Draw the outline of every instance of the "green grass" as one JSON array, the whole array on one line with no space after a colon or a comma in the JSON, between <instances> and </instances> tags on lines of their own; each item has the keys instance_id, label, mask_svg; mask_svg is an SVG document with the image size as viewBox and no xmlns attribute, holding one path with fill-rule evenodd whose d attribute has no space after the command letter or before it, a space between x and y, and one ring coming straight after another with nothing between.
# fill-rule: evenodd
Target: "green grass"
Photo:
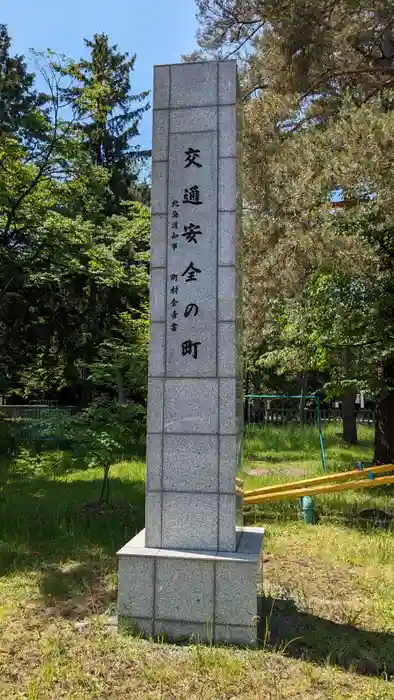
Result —
<instances>
[{"instance_id":1,"label":"green grass","mask_svg":"<svg viewBox=\"0 0 394 700\"><path fill-rule=\"evenodd\" d=\"M305 478L324 475L317 429L313 427L302 428L290 425L285 428L281 427L268 427L248 426L246 430L243 471L240 475L244 482L245 491L265 485L290 482ZM336 494L320 496L315 499L315 506L320 519L354 521L363 509L381 509L393 513L393 506L390 487L375 490L355 491L344 491ZM324 427L324 439L328 474L355 469L358 462L368 465L372 462L374 441L373 428L359 426L359 442L357 446L348 445L342 441L340 433L340 424L332 424ZM282 501L251 509L250 513L255 517L267 519L296 518L298 506L297 501Z\"/></svg>"},{"instance_id":2,"label":"green grass","mask_svg":"<svg viewBox=\"0 0 394 700\"><path fill-rule=\"evenodd\" d=\"M316 499L320 520L311 527L298 521L296 504L274 504L264 509L249 509L247 521L265 525L264 597L261 601L261 635L265 642L258 651L192 646L178 647L109 632L106 612L114 606L116 590L115 552L143 526L145 465L141 456L113 467L111 484L112 508L99 509L91 505L99 498L101 470L85 469L65 453L51 453L41 460L25 453L17 460L0 464L0 698L36 700L127 700L239 699L248 700L337 699L394 700L394 551L392 531L357 520L357 514L366 507L391 509L391 491L350 493ZM301 469L307 475L321 474L317 431L249 428L246 435L244 477L247 487L297 478ZM371 459L373 432L362 429L360 446L354 448L343 445L334 426L325 431L329 470L352 468L355 462ZM250 469L264 469L263 476L249 476Z\"/></svg>"},{"instance_id":3,"label":"green grass","mask_svg":"<svg viewBox=\"0 0 394 700\"><path fill-rule=\"evenodd\" d=\"M298 500L274 502L246 509L247 522L264 522L266 527L264 578L264 610L270 614L270 643L276 645L289 642L292 656L303 657L322 663L325 658L345 668L353 668L364 673L394 673L394 548L392 515L394 518L393 487L384 488L326 494L313 498L318 524L309 527L298 520ZM323 471L317 432L315 428L297 426L260 428L249 426L246 431L244 468L241 475L246 489L321 475ZM341 440L340 426L334 424L324 429L328 473L354 469L357 462L371 463L373 454L373 429L359 427L359 446L348 446ZM389 515L384 521L381 516L382 510Z\"/></svg>"},{"instance_id":4,"label":"green grass","mask_svg":"<svg viewBox=\"0 0 394 700\"><path fill-rule=\"evenodd\" d=\"M323 472L318 432L314 426L307 426L303 428L291 424L286 427L272 426L262 427L251 425L246 427L244 451L244 458L248 469L253 462L253 467L260 465L265 466L271 465L274 478L276 472L295 463L302 463L308 474ZM355 446L344 443L341 438L341 426L337 423L333 423L323 428L323 432L328 472L333 472L355 468L356 462L369 463L372 459L373 455L374 435L371 427L358 426L359 444Z\"/></svg>"}]
</instances>

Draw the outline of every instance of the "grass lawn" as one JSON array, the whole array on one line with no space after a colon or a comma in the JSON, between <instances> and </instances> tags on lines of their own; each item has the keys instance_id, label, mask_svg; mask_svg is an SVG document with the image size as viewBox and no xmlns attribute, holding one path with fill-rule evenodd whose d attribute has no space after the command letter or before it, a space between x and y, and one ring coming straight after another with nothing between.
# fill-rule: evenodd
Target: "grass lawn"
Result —
<instances>
[{"instance_id":1,"label":"grass lawn","mask_svg":"<svg viewBox=\"0 0 394 700\"><path fill-rule=\"evenodd\" d=\"M234 649L168 645L115 634L108 628L106 611L114 605L116 588L115 551L144 525L144 462L142 457L115 466L112 472L112 509L100 511L90 505L99 495L101 471L78 469L69 456L54 452L41 461L23 454L17 461L0 463L0 698L38 700L130 700L192 700L321 699L394 700L394 541L390 522L372 522L376 509L394 512L390 488L317 497L318 523L310 527L297 520L297 504L288 502L247 509L247 522L265 524L264 597L261 602L261 648L256 651ZM314 429L247 429L243 478L247 488L321 473L318 438ZM372 430L361 429L359 447L344 447L334 425L325 431L329 471L352 468L357 461L372 459ZM370 510L369 519L359 516L365 508Z\"/></svg>"}]
</instances>

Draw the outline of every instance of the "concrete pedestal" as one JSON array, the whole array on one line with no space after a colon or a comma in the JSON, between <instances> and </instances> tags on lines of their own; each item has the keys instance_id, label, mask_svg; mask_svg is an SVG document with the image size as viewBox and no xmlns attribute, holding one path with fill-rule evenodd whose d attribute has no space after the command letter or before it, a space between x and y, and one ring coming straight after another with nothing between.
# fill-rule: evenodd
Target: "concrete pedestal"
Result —
<instances>
[{"instance_id":1,"label":"concrete pedestal","mask_svg":"<svg viewBox=\"0 0 394 700\"><path fill-rule=\"evenodd\" d=\"M120 625L133 628L147 637L164 637L170 641L191 640L195 642L222 643L253 646L257 643L257 590L261 583L261 553L264 530L260 528L243 528L237 550L233 552L160 549L145 547L145 529L118 551L119 569L118 615Z\"/></svg>"}]
</instances>

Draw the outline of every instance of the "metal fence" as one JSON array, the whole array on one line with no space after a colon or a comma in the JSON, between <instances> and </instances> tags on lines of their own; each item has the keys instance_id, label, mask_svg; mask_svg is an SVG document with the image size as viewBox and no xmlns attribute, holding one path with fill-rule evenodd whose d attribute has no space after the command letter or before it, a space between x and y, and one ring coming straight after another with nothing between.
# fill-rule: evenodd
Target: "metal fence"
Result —
<instances>
[{"instance_id":1,"label":"metal fence","mask_svg":"<svg viewBox=\"0 0 394 700\"><path fill-rule=\"evenodd\" d=\"M79 410L78 407L71 406L59 407L41 404L35 405L0 405L0 453L14 453L18 445L38 443L36 441L44 441L61 447L62 441L61 429L56 431L56 416L66 413L74 413ZM47 434L47 428L48 424L52 424L54 433L52 436Z\"/></svg>"},{"instance_id":2,"label":"metal fence","mask_svg":"<svg viewBox=\"0 0 394 700\"><path fill-rule=\"evenodd\" d=\"M49 415L56 415L56 412L60 411L69 413L74 412L78 408L70 406L60 407L47 404L34 404L30 405L0 405L0 414L3 418L14 419L36 419L38 420L46 417Z\"/></svg>"},{"instance_id":3,"label":"metal fence","mask_svg":"<svg viewBox=\"0 0 394 700\"><path fill-rule=\"evenodd\" d=\"M247 399L245 414L245 418L247 423L264 425L269 424L279 425L291 423L315 425L317 421L316 407L304 407L303 411L301 415L299 406L289 407L276 407L268 406L264 400L254 399ZM321 407L321 421L324 423L337 422L342 421L342 410L339 408L327 408ZM375 421L375 409L358 409L356 412L356 419L358 423L366 425L374 425Z\"/></svg>"}]
</instances>

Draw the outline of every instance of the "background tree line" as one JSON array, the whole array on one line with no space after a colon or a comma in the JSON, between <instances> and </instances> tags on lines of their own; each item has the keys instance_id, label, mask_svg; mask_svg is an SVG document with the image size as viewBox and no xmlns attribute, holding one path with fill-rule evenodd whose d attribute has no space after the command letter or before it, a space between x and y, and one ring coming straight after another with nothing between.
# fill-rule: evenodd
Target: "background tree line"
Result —
<instances>
[{"instance_id":1,"label":"background tree line","mask_svg":"<svg viewBox=\"0 0 394 700\"><path fill-rule=\"evenodd\" d=\"M394 3L390 0L283 0L196 0L200 25L198 40L200 50L185 60L206 57L239 58L245 112L244 157L245 197L245 253L246 349L249 368L260 368L267 381L280 386L281 378L312 378L332 396L343 396L346 440L356 441L354 407L355 390L365 390L377 400L375 462L394 462L394 189L392 177L394 153Z\"/></svg>"},{"instance_id":2,"label":"background tree line","mask_svg":"<svg viewBox=\"0 0 394 700\"><path fill-rule=\"evenodd\" d=\"M76 61L54 53L34 54L36 75L29 72L23 57L12 55L10 38L6 26L0 25L0 391L18 396L54 398L65 404L88 406L93 398L102 395L122 403L127 399L142 404L145 398L148 326L149 200L149 187L141 181L141 171L149 154L134 145L141 117L148 108L148 92L132 94L132 81L135 59L111 45L106 34L96 34L92 40L85 40L88 57Z\"/></svg>"},{"instance_id":3,"label":"background tree line","mask_svg":"<svg viewBox=\"0 0 394 700\"><path fill-rule=\"evenodd\" d=\"M101 33L86 41L87 57L76 61L50 51L45 54L33 53L37 74L30 73L22 56L13 56L7 28L0 24L0 392L15 400L54 399L61 405L79 406L78 412L57 411L41 416L41 420L12 421L4 414L0 423L0 451L25 456L31 469L35 454L52 448L65 464L79 457L85 465L100 464L105 472L99 503L108 502L109 472L112 461L126 457L144 431L148 343L149 205L150 187L141 180L149 153L134 145L140 120L148 107L148 92L132 93L132 77L136 57L123 53Z\"/></svg>"},{"instance_id":4,"label":"background tree line","mask_svg":"<svg viewBox=\"0 0 394 700\"><path fill-rule=\"evenodd\" d=\"M363 389L377 400L375 461L394 461L394 295L393 188L392 184L394 79L394 1L294 0L197 0L200 25L198 40L201 49L193 57L239 57L245 113L244 151L245 209L245 352L247 368L262 375L261 389L297 385L305 391L323 388L328 396L343 397L346 440L355 441L354 395ZM42 395L85 407L100 396L139 406L145 402L148 328L147 311L149 247L149 186L140 182L147 154L134 145L140 119L148 106L147 93L133 94L131 84L135 58L120 52L103 33L85 41L89 57L75 61L54 53L35 54L37 78L28 71L23 57L12 55L7 28L0 28L0 391L27 397Z\"/></svg>"}]
</instances>

